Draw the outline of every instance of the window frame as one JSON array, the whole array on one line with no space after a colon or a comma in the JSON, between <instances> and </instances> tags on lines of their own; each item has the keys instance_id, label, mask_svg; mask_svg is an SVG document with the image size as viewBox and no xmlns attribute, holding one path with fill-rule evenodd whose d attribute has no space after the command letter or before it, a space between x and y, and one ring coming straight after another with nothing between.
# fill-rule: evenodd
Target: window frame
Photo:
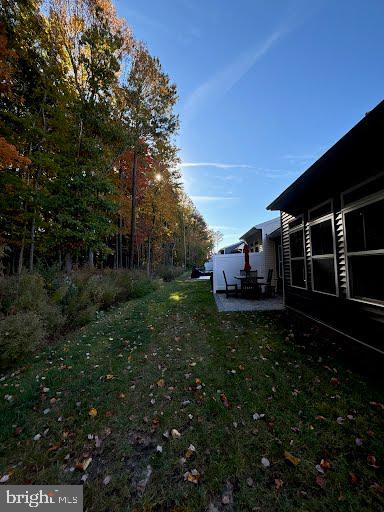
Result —
<instances>
[{"instance_id":1,"label":"window frame","mask_svg":"<svg viewBox=\"0 0 384 512\"><path fill-rule=\"evenodd\" d=\"M364 251L354 251L348 252L347 239L347 234L345 216L348 213L352 211L374 203L384 199L384 189L378 192L367 196L352 203L347 206L342 208L343 239L344 245L346 280L346 298L351 301L372 305L378 307L384 308L384 301L380 302L373 299L368 300L351 296L351 291L349 269L349 256L368 256L378 254L384 255L384 249L379 249ZM357 188L363 184L372 180L366 180L366 181L345 191L341 195L343 205L343 194L352 190L352 189Z\"/></svg>"},{"instance_id":2,"label":"window frame","mask_svg":"<svg viewBox=\"0 0 384 512\"><path fill-rule=\"evenodd\" d=\"M333 198L328 198L328 199L320 203L309 209L308 210L308 224L316 222L320 218L328 216L333 215L334 211L334 202ZM322 216L314 219L311 219L311 212L323 206L328 203L330 203L331 207L331 211L329 213Z\"/></svg>"},{"instance_id":3,"label":"window frame","mask_svg":"<svg viewBox=\"0 0 384 512\"><path fill-rule=\"evenodd\" d=\"M341 206L342 210L352 208L354 208L355 204L362 202L364 203L366 200L376 196L384 193L384 190L380 190L376 193L370 194L353 202L352 202L345 206L345 200L344 196L351 192L360 188L384 176L384 171L380 172L376 175L366 179L363 181L342 191L340 195L341 199Z\"/></svg>"},{"instance_id":4,"label":"window frame","mask_svg":"<svg viewBox=\"0 0 384 512\"><path fill-rule=\"evenodd\" d=\"M313 220L308 220L310 245L311 276L311 289L313 292L334 297L339 297L340 292L339 289L339 284L337 262L337 257L336 236L335 227L334 204L333 198L330 198L308 210L308 219L310 216L310 212L328 203L331 203L331 212ZM314 286L313 259L330 259L332 255L333 258L335 282L335 293L325 292L320 290L316 290ZM311 226L324 222L331 219L333 247L333 252L325 255L313 255L312 246L312 235Z\"/></svg>"},{"instance_id":5,"label":"window frame","mask_svg":"<svg viewBox=\"0 0 384 512\"><path fill-rule=\"evenodd\" d=\"M288 230L289 248L290 273L290 286L302 290L308 290L307 267L306 257L305 234L305 229L304 214L299 214L295 218L288 222ZM291 257L291 248L290 235L298 231L302 231L303 235L303 257ZM304 276L305 286L303 287L292 284L292 261L301 261L302 259L304 262ZM300 216L302 220L301 224L290 229L289 224L293 220L300 218Z\"/></svg>"}]
</instances>

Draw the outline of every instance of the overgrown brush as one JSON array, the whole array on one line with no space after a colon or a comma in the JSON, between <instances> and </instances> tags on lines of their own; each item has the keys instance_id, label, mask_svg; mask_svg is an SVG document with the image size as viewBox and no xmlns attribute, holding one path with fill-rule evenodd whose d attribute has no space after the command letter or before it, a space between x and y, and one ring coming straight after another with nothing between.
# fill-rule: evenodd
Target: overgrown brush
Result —
<instances>
[{"instance_id":1,"label":"overgrown brush","mask_svg":"<svg viewBox=\"0 0 384 512\"><path fill-rule=\"evenodd\" d=\"M144 272L138 271L116 270L107 269L102 271L87 268L70 274L56 272L56 274L24 273L19 276L4 277L0 279L0 366L4 368L33 353L40 343L65 331L80 327L93 320L99 311L105 310L117 303L144 296L155 289L157 281L149 279Z\"/></svg>"},{"instance_id":2,"label":"overgrown brush","mask_svg":"<svg viewBox=\"0 0 384 512\"><path fill-rule=\"evenodd\" d=\"M160 277L166 282L169 282L175 279L181 275L184 271L185 270L181 267L170 266L166 265L161 265L157 270L156 274Z\"/></svg>"}]
</instances>

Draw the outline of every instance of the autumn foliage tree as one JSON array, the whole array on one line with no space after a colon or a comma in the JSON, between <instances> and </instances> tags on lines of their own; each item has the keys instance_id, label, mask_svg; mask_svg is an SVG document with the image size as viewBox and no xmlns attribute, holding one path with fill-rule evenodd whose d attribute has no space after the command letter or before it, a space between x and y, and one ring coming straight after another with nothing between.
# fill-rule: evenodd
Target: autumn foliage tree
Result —
<instances>
[{"instance_id":1,"label":"autumn foliage tree","mask_svg":"<svg viewBox=\"0 0 384 512\"><path fill-rule=\"evenodd\" d=\"M0 7L0 233L2 266L8 273L20 272L24 266L33 271L36 261L72 270L73 264L108 265L118 268L132 266L145 268L150 272L159 264L187 264L192 258L203 259L209 251L209 230L192 205L186 208L177 168L177 150L173 138L179 126L174 109L177 99L176 87L163 70L159 60L151 56L145 45L135 39L125 20L119 18L110 0L4 0ZM201 251L190 250L189 259L185 258L185 243L201 245Z\"/></svg>"}]
</instances>

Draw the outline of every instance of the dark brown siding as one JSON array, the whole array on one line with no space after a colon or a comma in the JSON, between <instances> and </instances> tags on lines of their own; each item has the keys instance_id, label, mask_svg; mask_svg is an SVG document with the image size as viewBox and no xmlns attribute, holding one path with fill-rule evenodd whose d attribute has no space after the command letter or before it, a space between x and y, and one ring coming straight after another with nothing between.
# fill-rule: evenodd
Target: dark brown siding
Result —
<instances>
[{"instance_id":1,"label":"dark brown siding","mask_svg":"<svg viewBox=\"0 0 384 512\"><path fill-rule=\"evenodd\" d=\"M337 274L339 289L339 296L325 295L312 290L311 275L311 253L309 227L306 220L306 212L299 212L304 214L305 224L305 239L307 274L307 289L292 287L290 281L290 263L289 230L288 223L296 217L286 212L281 212L284 282L284 288L285 304L290 307L316 319L360 341L384 352L384 307L369 304L347 299L347 290L346 258L345 253L342 214L340 203L340 195L333 197L336 249Z\"/></svg>"}]
</instances>

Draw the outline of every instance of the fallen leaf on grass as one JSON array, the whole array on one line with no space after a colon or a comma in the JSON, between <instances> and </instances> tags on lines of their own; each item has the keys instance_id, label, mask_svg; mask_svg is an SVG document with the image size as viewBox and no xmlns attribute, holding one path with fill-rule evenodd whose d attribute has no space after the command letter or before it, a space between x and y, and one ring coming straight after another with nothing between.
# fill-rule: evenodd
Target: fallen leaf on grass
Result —
<instances>
[{"instance_id":1,"label":"fallen leaf on grass","mask_svg":"<svg viewBox=\"0 0 384 512\"><path fill-rule=\"evenodd\" d=\"M224 406L224 407L228 408L230 407L230 403L225 394L223 392L220 396L220 398Z\"/></svg>"},{"instance_id":2,"label":"fallen leaf on grass","mask_svg":"<svg viewBox=\"0 0 384 512\"><path fill-rule=\"evenodd\" d=\"M254 413L252 417L254 418L252 419L256 421L262 419L265 415L265 414Z\"/></svg>"},{"instance_id":3,"label":"fallen leaf on grass","mask_svg":"<svg viewBox=\"0 0 384 512\"><path fill-rule=\"evenodd\" d=\"M378 402L372 401L370 401L369 404L378 409L384 410L384 404Z\"/></svg>"},{"instance_id":4,"label":"fallen leaf on grass","mask_svg":"<svg viewBox=\"0 0 384 512\"><path fill-rule=\"evenodd\" d=\"M358 446L362 446L363 444L363 440L360 438L355 438L355 444Z\"/></svg>"},{"instance_id":5,"label":"fallen leaf on grass","mask_svg":"<svg viewBox=\"0 0 384 512\"><path fill-rule=\"evenodd\" d=\"M165 386L165 381L162 377L161 379L159 379L156 383L159 388L164 388Z\"/></svg>"},{"instance_id":6,"label":"fallen leaf on grass","mask_svg":"<svg viewBox=\"0 0 384 512\"><path fill-rule=\"evenodd\" d=\"M279 479L276 479L274 480L275 486L276 491L279 491L282 487L284 483L283 480Z\"/></svg>"},{"instance_id":7,"label":"fallen leaf on grass","mask_svg":"<svg viewBox=\"0 0 384 512\"><path fill-rule=\"evenodd\" d=\"M320 465L323 470L327 470L331 469L332 465L330 461L327 459L322 459L320 463Z\"/></svg>"},{"instance_id":8,"label":"fallen leaf on grass","mask_svg":"<svg viewBox=\"0 0 384 512\"><path fill-rule=\"evenodd\" d=\"M264 467L268 467L270 466L270 462L266 457L262 457L261 462L261 463Z\"/></svg>"},{"instance_id":9,"label":"fallen leaf on grass","mask_svg":"<svg viewBox=\"0 0 384 512\"><path fill-rule=\"evenodd\" d=\"M96 408L92 407L89 411L89 413L88 411L89 416L93 417L97 416L98 413Z\"/></svg>"},{"instance_id":10,"label":"fallen leaf on grass","mask_svg":"<svg viewBox=\"0 0 384 512\"><path fill-rule=\"evenodd\" d=\"M285 459L291 463L296 466L297 465L300 463L300 459L296 457L289 452L288 451L284 451L284 455Z\"/></svg>"},{"instance_id":11,"label":"fallen leaf on grass","mask_svg":"<svg viewBox=\"0 0 384 512\"><path fill-rule=\"evenodd\" d=\"M196 447L195 449L194 445L190 444L185 454L185 458L188 459L190 459L196 452Z\"/></svg>"},{"instance_id":12,"label":"fallen leaf on grass","mask_svg":"<svg viewBox=\"0 0 384 512\"><path fill-rule=\"evenodd\" d=\"M77 470L82 471L86 471L86 470L92 461L92 460L91 456L80 463L77 463L75 467Z\"/></svg>"},{"instance_id":13,"label":"fallen leaf on grass","mask_svg":"<svg viewBox=\"0 0 384 512\"><path fill-rule=\"evenodd\" d=\"M184 474L184 478L185 480L194 484L198 484L201 477L199 472L195 469L191 470L193 471L188 471L185 473Z\"/></svg>"},{"instance_id":14,"label":"fallen leaf on grass","mask_svg":"<svg viewBox=\"0 0 384 512\"><path fill-rule=\"evenodd\" d=\"M374 454L369 454L367 457L367 461L369 466L373 467L375 469L379 469L380 467L377 463L376 458Z\"/></svg>"},{"instance_id":15,"label":"fallen leaf on grass","mask_svg":"<svg viewBox=\"0 0 384 512\"><path fill-rule=\"evenodd\" d=\"M108 476L107 476L103 479L103 483L104 485L108 485L110 482L112 478L109 474Z\"/></svg>"},{"instance_id":16,"label":"fallen leaf on grass","mask_svg":"<svg viewBox=\"0 0 384 512\"><path fill-rule=\"evenodd\" d=\"M321 487L321 488L325 488L326 484L326 479L319 475L317 475L315 480L317 485Z\"/></svg>"},{"instance_id":17,"label":"fallen leaf on grass","mask_svg":"<svg viewBox=\"0 0 384 512\"><path fill-rule=\"evenodd\" d=\"M0 480L0 483L4 483L8 481L10 477L8 474L6 474L2 476Z\"/></svg>"},{"instance_id":18,"label":"fallen leaf on grass","mask_svg":"<svg viewBox=\"0 0 384 512\"><path fill-rule=\"evenodd\" d=\"M331 385L336 386L338 386L340 384L340 380L338 378L334 377L332 377L330 381Z\"/></svg>"},{"instance_id":19,"label":"fallen leaf on grass","mask_svg":"<svg viewBox=\"0 0 384 512\"><path fill-rule=\"evenodd\" d=\"M376 482L374 484L370 485L370 488L374 491L380 494L384 494L384 486L381 485Z\"/></svg>"},{"instance_id":20,"label":"fallen leaf on grass","mask_svg":"<svg viewBox=\"0 0 384 512\"><path fill-rule=\"evenodd\" d=\"M52 446L47 450L48 454L50 452L57 451L60 447L61 445L59 444L57 444Z\"/></svg>"},{"instance_id":21,"label":"fallen leaf on grass","mask_svg":"<svg viewBox=\"0 0 384 512\"><path fill-rule=\"evenodd\" d=\"M171 435L173 439L176 439L181 437L181 433L176 429L172 429L171 431Z\"/></svg>"},{"instance_id":22,"label":"fallen leaf on grass","mask_svg":"<svg viewBox=\"0 0 384 512\"><path fill-rule=\"evenodd\" d=\"M351 472L349 474L349 480L351 484L351 485L355 486L359 485L360 481L360 479L355 473Z\"/></svg>"}]
</instances>

